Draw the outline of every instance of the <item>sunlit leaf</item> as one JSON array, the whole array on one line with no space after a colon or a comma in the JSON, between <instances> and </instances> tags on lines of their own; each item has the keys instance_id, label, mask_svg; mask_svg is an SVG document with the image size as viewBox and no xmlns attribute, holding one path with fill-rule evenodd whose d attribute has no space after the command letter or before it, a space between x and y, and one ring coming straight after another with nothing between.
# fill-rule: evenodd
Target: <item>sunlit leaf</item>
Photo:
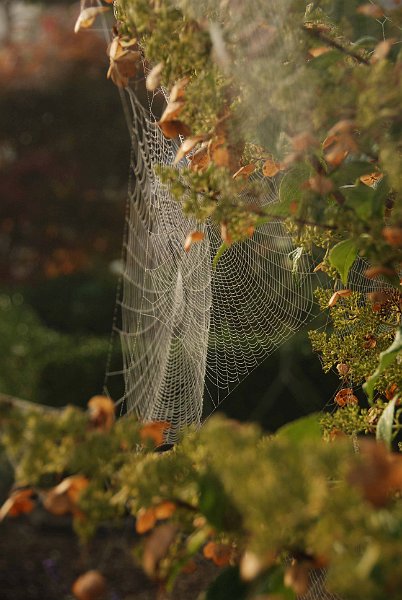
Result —
<instances>
[{"instance_id":1,"label":"sunlit leaf","mask_svg":"<svg viewBox=\"0 0 402 600\"><path fill-rule=\"evenodd\" d=\"M188 84L190 80L190 78L188 77L184 77L175 83L170 92L169 98L169 102L175 102L179 100L183 100L183 99L185 95L185 89Z\"/></svg>"},{"instance_id":2,"label":"sunlit leaf","mask_svg":"<svg viewBox=\"0 0 402 600\"><path fill-rule=\"evenodd\" d=\"M341 278L342 283L346 285L350 269L356 260L358 254L358 250L355 240L349 239L340 242L331 248L328 256L331 266L337 270Z\"/></svg>"},{"instance_id":3,"label":"sunlit leaf","mask_svg":"<svg viewBox=\"0 0 402 600\"><path fill-rule=\"evenodd\" d=\"M154 508L141 508L138 512L136 516L136 530L138 534L143 534L152 529L153 529L156 524L157 520L156 514Z\"/></svg>"},{"instance_id":4,"label":"sunlit leaf","mask_svg":"<svg viewBox=\"0 0 402 600\"><path fill-rule=\"evenodd\" d=\"M248 179L251 174L255 171L256 167L254 164L250 164L240 167L233 175L233 179L241 178L244 179Z\"/></svg>"},{"instance_id":5,"label":"sunlit leaf","mask_svg":"<svg viewBox=\"0 0 402 600\"><path fill-rule=\"evenodd\" d=\"M376 439L385 443L388 448L391 448L392 443L393 431L394 416L397 398L393 398L388 404L382 413L378 422L376 430Z\"/></svg>"},{"instance_id":6,"label":"sunlit leaf","mask_svg":"<svg viewBox=\"0 0 402 600\"><path fill-rule=\"evenodd\" d=\"M281 169L281 164L272 159L267 159L264 163L262 169L263 175L266 177L273 177L279 173Z\"/></svg>"}]
</instances>

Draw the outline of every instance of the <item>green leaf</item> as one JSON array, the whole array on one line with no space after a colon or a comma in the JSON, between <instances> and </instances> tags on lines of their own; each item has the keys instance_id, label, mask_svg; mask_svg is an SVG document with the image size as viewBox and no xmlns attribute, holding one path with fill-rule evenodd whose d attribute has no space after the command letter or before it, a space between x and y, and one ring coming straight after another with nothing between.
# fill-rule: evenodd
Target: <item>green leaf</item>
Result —
<instances>
[{"instance_id":1,"label":"green leaf","mask_svg":"<svg viewBox=\"0 0 402 600\"><path fill-rule=\"evenodd\" d=\"M230 246L224 242L223 242L219 248L218 249L213 259L212 266L213 269L215 269L222 255L228 250Z\"/></svg>"},{"instance_id":2,"label":"green leaf","mask_svg":"<svg viewBox=\"0 0 402 600\"><path fill-rule=\"evenodd\" d=\"M220 479L212 473L207 473L199 480L199 507L200 511L207 519L210 524L218 530L233 530L237 531L242 525L242 518L228 496Z\"/></svg>"},{"instance_id":3,"label":"green leaf","mask_svg":"<svg viewBox=\"0 0 402 600\"><path fill-rule=\"evenodd\" d=\"M333 247L329 253L329 260L331 264L339 273L343 284L346 285L350 269L355 261L358 251L357 246L354 240L349 239L340 242Z\"/></svg>"},{"instance_id":4,"label":"green leaf","mask_svg":"<svg viewBox=\"0 0 402 600\"><path fill-rule=\"evenodd\" d=\"M402 328L398 328L394 341L388 349L380 353L378 366L375 372L368 378L363 387L370 401L372 401L375 387L378 380L382 374L396 359L402 348Z\"/></svg>"},{"instance_id":5,"label":"green leaf","mask_svg":"<svg viewBox=\"0 0 402 600\"><path fill-rule=\"evenodd\" d=\"M240 577L239 568L235 566L226 568L214 581L209 587L205 596L205 600L245 600L247 596L248 586Z\"/></svg>"},{"instance_id":6,"label":"green leaf","mask_svg":"<svg viewBox=\"0 0 402 600\"><path fill-rule=\"evenodd\" d=\"M270 569L261 575L254 584L252 589L253 595L252 597L260 595L267 595L267 597L277 597L282 599L280 600L296 600L296 595L293 590L284 585L284 573L285 569L283 565L277 566Z\"/></svg>"},{"instance_id":7,"label":"green leaf","mask_svg":"<svg viewBox=\"0 0 402 600\"><path fill-rule=\"evenodd\" d=\"M323 416L318 413L313 413L313 414L303 417L283 426L277 431L276 436L280 438L285 438L294 443L298 443L306 441L322 440L322 436L320 424L320 420Z\"/></svg>"},{"instance_id":8,"label":"green leaf","mask_svg":"<svg viewBox=\"0 0 402 600\"><path fill-rule=\"evenodd\" d=\"M391 449L393 427L395 408L397 398L393 398L388 404L384 410L378 422L376 430L376 439L384 442Z\"/></svg>"}]
</instances>

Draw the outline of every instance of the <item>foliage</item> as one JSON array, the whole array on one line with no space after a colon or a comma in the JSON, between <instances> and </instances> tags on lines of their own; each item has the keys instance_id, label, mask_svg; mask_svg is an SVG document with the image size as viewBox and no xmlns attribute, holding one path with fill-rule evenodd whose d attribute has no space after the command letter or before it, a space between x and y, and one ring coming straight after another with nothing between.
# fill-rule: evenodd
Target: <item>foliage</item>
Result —
<instances>
[{"instance_id":1,"label":"foliage","mask_svg":"<svg viewBox=\"0 0 402 600\"><path fill-rule=\"evenodd\" d=\"M20 293L0 294L0 344L2 359L0 369L0 392L54 406L61 406L72 403L84 406L89 395L94 391L102 389L105 367L110 349L109 336L82 336L78 334L68 335L60 333L43 325L37 315L24 301L23 297ZM119 357L117 351L112 354L113 368L118 365ZM113 391L118 396L120 391L116 386Z\"/></svg>"},{"instance_id":2,"label":"foliage","mask_svg":"<svg viewBox=\"0 0 402 600\"><path fill-rule=\"evenodd\" d=\"M1 405L2 442L15 468L15 489L0 513L2 518L31 511L38 501L52 514L72 514L75 528L83 540L87 538L105 521L119 522L128 515L136 518L136 530L144 536L140 559L148 575L158 579L170 590L178 573L192 563L192 557L200 550L220 567L228 567L212 586L205 598L227 598L221 586L240 590L237 597L250 599L267 592L289 599L308 590L310 571L323 567L328 568L328 588L351 599L382 598L384 588L392 598L400 586L400 532L402 525L401 501L393 491L402 489L401 457L391 454L374 442L362 442L358 455L346 437L330 444L321 441L315 427L315 418L288 426L276 436L263 436L257 426L238 423L218 416L211 419L200 432L188 432L178 446L168 452L158 453L153 449L163 441L163 433L168 423L139 424L132 416L114 422L114 406L109 399L97 396L90 401L88 414L71 406L60 412L21 411L15 407Z\"/></svg>"}]
</instances>

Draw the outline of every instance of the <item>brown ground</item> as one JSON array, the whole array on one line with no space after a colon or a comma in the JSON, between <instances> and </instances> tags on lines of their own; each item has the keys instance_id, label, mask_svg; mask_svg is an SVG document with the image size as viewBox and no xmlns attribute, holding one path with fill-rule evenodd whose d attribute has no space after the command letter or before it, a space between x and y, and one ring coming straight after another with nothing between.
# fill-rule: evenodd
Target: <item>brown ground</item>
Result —
<instances>
[{"instance_id":1,"label":"brown ground","mask_svg":"<svg viewBox=\"0 0 402 600\"><path fill-rule=\"evenodd\" d=\"M107 530L100 532L87 548L81 548L68 520L52 519L36 510L32 515L7 520L0 524L0 600L71 600L71 586L78 575L90 569L99 568L109 582L109 590L107 600L161 600L157 588L134 563L132 552L135 542L132 523L128 524L126 530ZM180 576L171 596L172 600L196 600L199 594L216 575L218 569L201 557L197 557L198 568L194 573Z\"/></svg>"}]
</instances>

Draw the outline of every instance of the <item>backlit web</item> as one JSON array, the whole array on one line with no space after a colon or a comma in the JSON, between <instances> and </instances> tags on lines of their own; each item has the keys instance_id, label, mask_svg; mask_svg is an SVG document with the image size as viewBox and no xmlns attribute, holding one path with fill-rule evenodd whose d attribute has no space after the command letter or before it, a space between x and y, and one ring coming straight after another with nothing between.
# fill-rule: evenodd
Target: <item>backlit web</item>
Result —
<instances>
[{"instance_id":1,"label":"backlit web","mask_svg":"<svg viewBox=\"0 0 402 600\"><path fill-rule=\"evenodd\" d=\"M143 97L144 89L137 84L126 90L131 121L132 155L120 304L121 308L121 324L118 328L123 354L124 393L120 401L126 412L135 412L142 421L166 421L171 424L167 441L175 441L181 428L189 424L197 425L217 408L237 385L311 317L314 305L313 289L317 282L312 257L296 248L283 224L277 221L261 225L247 241L233 244L222 256L214 270L212 261L221 243L220 233L214 222L198 223L182 213L182 208L159 179L155 168L173 164L179 142L166 139L156 124L167 95L163 89ZM289 0L281 2L254 0L254 10L250 12L248 3L233 1L229 12L227 2L214 0L194 3L184 0L178 3L184 10L197 16L211 14L211 36L215 41L215 53L223 68L231 70L231 63L224 54L219 56L220 39L232 38L236 54L230 58L236 67L234 76L244 91L244 126L249 133L254 131L258 142L270 147L274 114L276 127L300 131L307 130L309 109L314 101L314 88L306 74L304 56L289 63L289 57L299 57L288 11ZM278 184L272 179L261 178L259 203L263 205L278 201ZM363 262L358 262L351 273L350 286L364 292L373 287L363 275ZM184 242L188 234L195 229L203 231L205 238L185 253ZM271 45L272 30L260 24L272 23L281 36L281 44ZM275 104L281 98L286 110L275 111Z\"/></svg>"}]
</instances>

